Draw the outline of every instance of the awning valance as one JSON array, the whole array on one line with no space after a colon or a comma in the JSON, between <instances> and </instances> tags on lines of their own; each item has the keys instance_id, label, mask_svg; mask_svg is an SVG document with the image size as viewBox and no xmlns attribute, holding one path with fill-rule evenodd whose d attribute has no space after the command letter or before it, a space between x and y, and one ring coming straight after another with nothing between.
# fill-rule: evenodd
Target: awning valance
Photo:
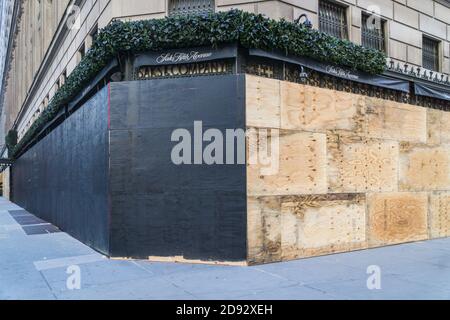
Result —
<instances>
[{"instance_id":1,"label":"awning valance","mask_svg":"<svg viewBox=\"0 0 450 320\"><path fill-rule=\"evenodd\" d=\"M438 88L434 86L427 85L419 83L415 83L415 93L416 95L429 97L450 101L450 88L446 90L442 88Z\"/></svg>"},{"instance_id":2,"label":"awning valance","mask_svg":"<svg viewBox=\"0 0 450 320\"><path fill-rule=\"evenodd\" d=\"M385 88L410 93L409 82L404 80L391 78L383 75L372 75L362 72L348 69L343 67L317 61L309 58L292 56L282 54L273 52L269 52L258 49L252 49L248 52L251 56L255 56L279 60L290 63L295 64L326 74L340 78L362 83Z\"/></svg>"},{"instance_id":3,"label":"awning valance","mask_svg":"<svg viewBox=\"0 0 450 320\"><path fill-rule=\"evenodd\" d=\"M149 52L138 54L135 58L134 65L135 69L144 66L151 66L184 64L209 61L232 58L236 58L238 54L238 49L236 44L231 44L233 45L221 46L217 48L207 47L187 48L160 51L158 52Z\"/></svg>"}]
</instances>

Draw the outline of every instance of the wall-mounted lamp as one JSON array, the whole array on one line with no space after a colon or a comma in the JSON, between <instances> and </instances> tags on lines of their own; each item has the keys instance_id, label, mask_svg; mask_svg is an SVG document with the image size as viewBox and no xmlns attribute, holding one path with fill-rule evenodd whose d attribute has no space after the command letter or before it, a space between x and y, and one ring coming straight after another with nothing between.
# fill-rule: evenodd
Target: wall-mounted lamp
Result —
<instances>
[{"instance_id":1,"label":"wall-mounted lamp","mask_svg":"<svg viewBox=\"0 0 450 320\"><path fill-rule=\"evenodd\" d=\"M299 76L300 80L302 83L306 82L307 79L309 75L305 71L303 66L300 66L300 72Z\"/></svg>"},{"instance_id":2,"label":"wall-mounted lamp","mask_svg":"<svg viewBox=\"0 0 450 320\"><path fill-rule=\"evenodd\" d=\"M302 13L296 20L295 18L295 23L298 24L302 24L307 28L311 29L313 26L312 22L309 19L307 15L308 14ZM302 21L303 17L304 19L302 23Z\"/></svg>"}]
</instances>

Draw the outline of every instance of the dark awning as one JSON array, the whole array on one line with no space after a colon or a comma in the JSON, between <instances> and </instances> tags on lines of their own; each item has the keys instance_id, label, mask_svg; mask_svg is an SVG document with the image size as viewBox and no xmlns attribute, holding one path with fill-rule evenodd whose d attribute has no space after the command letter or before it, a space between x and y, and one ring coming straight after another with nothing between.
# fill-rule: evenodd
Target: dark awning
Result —
<instances>
[{"instance_id":1,"label":"dark awning","mask_svg":"<svg viewBox=\"0 0 450 320\"><path fill-rule=\"evenodd\" d=\"M415 83L415 94L417 95L430 97L445 100L450 101L450 88L446 90L442 88L438 88L434 86L427 85L419 83Z\"/></svg>"},{"instance_id":2,"label":"dark awning","mask_svg":"<svg viewBox=\"0 0 450 320\"><path fill-rule=\"evenodd\" d=\"M402 80L380 75L371 75L367 73L352 70L331 64L321 62L311 59L303 57L290 56L273 52L268 52L258 49L252 49L248 51L250 55L279 60L290 63L300 65L313 70L333 76L344 79L376 86L409 93L410 91L408 81Z\"/></svg>"},{"instance_id":3,"label":"dark awning","mask_svg":"<svg viewBox=\"0 0 450 320\"><path fill-rule=\"evenodd\" d=\"M3 158L1 158L0 161L0 173L2 173L3 172L13 164L12 160Z\"/></svg>"}]
</instances>

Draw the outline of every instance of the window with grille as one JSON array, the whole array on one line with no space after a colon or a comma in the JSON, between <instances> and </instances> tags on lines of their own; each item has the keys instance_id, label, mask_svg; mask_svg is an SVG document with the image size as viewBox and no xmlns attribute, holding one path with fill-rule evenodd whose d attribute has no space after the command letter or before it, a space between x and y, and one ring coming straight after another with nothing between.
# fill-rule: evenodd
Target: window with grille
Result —
<instances>
[{"instance_id":1,"label":"window with grille","mask_svg":"<svg viewBox=\"0 0 450 320\"><path fill-rule=\"evenodd\" d=\"M436 41L432 39L425 37L423 37L423 46L422 50L423 58L423 67L434 71L439 71L439 41Z\"/></svg>"},{"instance_id":2,"label":"window with grille","mask_svg":"<svg viewBox=\"0 0 450 320\"><path fill-rule=\"evenodd\" d=\"M379 23L374 23L371 19L369 15L363 13L362 18L362 45L365 47L379 50L385 52L385 38L384 25L384 21L380 21Z\"/></svg>"},{"instance_id":3,"label":"window with grille","mask_svg":"<svg viewBox=\"0 0 450 320\"><path fill-rule=\"evenodd\" d=\"M178 15L199 14L203 14L207 13L214 12L214 6L215 8L214 0L169 0L169 15Z\"/></svg>"},{"instance_id":4,"label":"window with grille","mask_svg":"<svg viewBox=\"0 0 450 320\"><path fill-rule=\"evenodd\" d=\"M321 31L342 39L348 39L348 32L346 12L346 8L340 5L327 1L319 1L319 28Z\"/></svg>"}]
</instances>

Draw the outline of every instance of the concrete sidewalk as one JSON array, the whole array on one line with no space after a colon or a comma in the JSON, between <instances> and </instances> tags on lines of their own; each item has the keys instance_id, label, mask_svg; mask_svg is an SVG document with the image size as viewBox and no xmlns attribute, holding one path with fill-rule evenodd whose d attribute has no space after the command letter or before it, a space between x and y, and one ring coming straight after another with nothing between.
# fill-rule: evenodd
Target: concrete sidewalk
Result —
<instances>
[{"instance_id":1,"label":"concrete sidewalk","mask_svg":"<svg viewBox=\"0 0 450 320\"><path fill-rule=\"evenodd\" d=\"M291 299L450 299L450 239L445 239L295 261L254 267L240 267L154 263L146 261L116 261L107 259L71 237L29 214L19 207L0 197L0 299L171 299ZM381 290L368 290L367 285L367 268L374 265L381 267ZM67 273L69 266L79 266L81 290L68 290L67 280L71 275Z\"/></svg>"}]
</instances>

